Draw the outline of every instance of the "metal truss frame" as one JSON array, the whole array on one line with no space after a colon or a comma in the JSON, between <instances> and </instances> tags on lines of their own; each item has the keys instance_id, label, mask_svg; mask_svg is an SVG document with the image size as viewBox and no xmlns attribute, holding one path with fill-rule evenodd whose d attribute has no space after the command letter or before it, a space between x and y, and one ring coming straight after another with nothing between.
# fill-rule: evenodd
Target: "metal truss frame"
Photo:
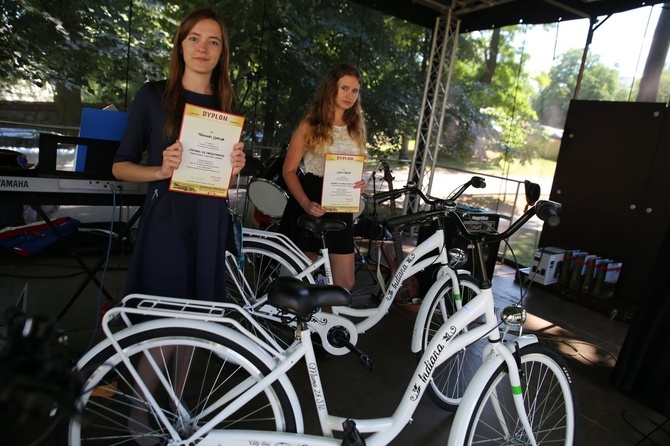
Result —
<instances>
[{"instance_id":1,"label":"metal truss frame","mask_svg":"<svg viewBox=\"0 0 670 446\"><path fill-rule=\"evenodd\" d=\"M434 29L431 47L429 66L427 74L422 105L415 142L415 146L409 174L408 181L413 182L426 194L430 194L438 152L444 138L443 129L451 76L455 60L459 33L460 22L453 13L453 7L448 10L446 14L437 18ZM415 195L408 195L404 204L404 213L419 211L419 197Z\"/></svg>"}]
</instances>

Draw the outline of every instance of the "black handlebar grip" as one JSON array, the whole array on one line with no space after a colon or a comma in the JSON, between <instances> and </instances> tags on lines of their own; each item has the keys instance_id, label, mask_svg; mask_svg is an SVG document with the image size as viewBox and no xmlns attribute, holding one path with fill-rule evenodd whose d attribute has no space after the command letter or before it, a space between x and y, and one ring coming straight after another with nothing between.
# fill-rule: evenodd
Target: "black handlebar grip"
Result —
<instances>
[{"instance_id":1,"label":"black handlebar grip","mask_svg":"<svg viewBox=\"0 0 670 446\"><path fill-rule=\"evenodd\" d=\"M378 202L383 201L387 199L400 197L405 192L402 190L391 190L393 191L381 192L377 193L373 195L373 199Z\"/></svg>"},{"instance_id":2,"label":"black handlebar grip","mask_svg":"<svg viewBox=\"0 0 670 446\"><path fill-rule=\"evenodd\" d=\"M558 210L560 210L560 204L554 202L548 201L541 201L536 204L536 214L541 220L545 221L548 225L554 227L560 224L560 218L558 214Z\"/></svg>"},{"instance_id":3,"label":"black handlebar grip","mask_svg":"<svg viewBox=\"0 0 670 446\"><path fill-rule=\"evenodd\" d=\"M393 227L398 226L417 221L427 218L431 215L434 215L435 212L421 211L416 213L411 213L406 215L389 218L386 222L388 226Z\"/></svg>"},{"instance_id":4,"label":"black handlebar grip","mask_svg":"<svg viewBox=\"0 0 670 446\"><path fill-rule=\"evenodd\" d=\"M484 178L477 176L473 176L471 180L471 183L474 188L484 188L486 187L486 183Z\"/></svg>"}]
</instances>

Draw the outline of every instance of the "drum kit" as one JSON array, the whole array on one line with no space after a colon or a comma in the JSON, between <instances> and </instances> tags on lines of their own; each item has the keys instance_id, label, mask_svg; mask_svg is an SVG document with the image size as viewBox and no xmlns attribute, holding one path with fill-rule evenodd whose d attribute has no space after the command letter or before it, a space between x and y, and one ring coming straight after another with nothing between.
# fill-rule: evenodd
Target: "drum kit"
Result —
<instances>
[{"instance_id":1,"label":"drum kit","mask_svg":"<svg viewBox=\"0 0 670 446\"><path fill-rule=\"evenodd\" d=\"M289 194L282 173L285 155L274 156L267 160L249 182L248 189L248 196L257 211L272 219L277 219L281 218L289 198ZM358 213L354 213L354 222L358 219L366 209L367 201L365 196L361 193ZM304 174L303 168L298 168L298 177Z\"/></svg>"},{"instance_id":2,"label":"drum kit","mask_svg":"<svg viewBox=\"0 0 670 446\"><path fill-rule=\"evenodd\" d=\"M255 158L249 163L251 157L247 158L247 165L242 173L252 177L248 184L247 197L254 207L254 219L259 228L270 230L280 223L285 208L289 199L289 193L282 173L284 161L286 157L286 151L282 150L281 154L271 157L264 164ZM365 269L370 276L373 284L377 285L377 278L373 275L369 266L372 238L370 238L367 257L363 255L358 245L354 242L357 257L360 265L357 270ZM366 223L371 217L364 215L367 208L367 200L365 194L360 194L359 211L353 214L354 232L358 226ZM303 169L299 167L297 172L298 176L304 175Z\"/></svg>"}]
</instances>

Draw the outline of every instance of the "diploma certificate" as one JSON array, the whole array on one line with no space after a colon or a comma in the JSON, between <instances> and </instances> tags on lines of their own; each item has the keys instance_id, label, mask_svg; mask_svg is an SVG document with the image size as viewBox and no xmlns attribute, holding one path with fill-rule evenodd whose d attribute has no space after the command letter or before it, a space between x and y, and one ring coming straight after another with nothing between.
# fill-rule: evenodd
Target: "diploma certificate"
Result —
<instances>
[{"instance_id":1,"label":"diploma certificate","mask_svg":"<svg viewBox=\"0 0 670 446\"><path fill-rule=\"evenodd\" d=\"M364 155L354 155L330 153L325 153L325 165L321 206L328 212L354 213L359 212L361 189L353 187L354 183L360 181L362 177L365 157Z\"/></svg>"},{"instance_id":2,"label":"diploma certificate","mask_svg":"<svg viewBox=\"0 0 670 446\"><path fill-rule=\"evenodd\" d=\"M230 159L233 147L239 141L244 121L244 117L197 106L186 104L179 139L183 147L182 161L178 169L174 171L170 185L170 190L189 193L222 197L227 197L232 173L232 165Z\"/></svg>"}]
</instances>

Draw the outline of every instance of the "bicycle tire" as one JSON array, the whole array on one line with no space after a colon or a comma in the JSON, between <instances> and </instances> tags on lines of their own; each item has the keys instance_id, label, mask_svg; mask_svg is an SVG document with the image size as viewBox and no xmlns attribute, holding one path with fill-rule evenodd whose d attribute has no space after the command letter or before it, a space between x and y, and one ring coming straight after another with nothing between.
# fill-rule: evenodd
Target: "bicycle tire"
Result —
<instances>
[{"instance_id":1,"label":"bicycle tire","mask_svg":"<svg viewBox=\"0 0 670 446\"><path fill-rule=\"evenodd\" d=\"M227 297L233 302L245 309L277 343L278 347L284 350L295 342L294 329L278 319L277 315L270 313L266 314L256 308L257 304L261 303L269 286L278 276L296 276L308 266L294 258L274 243L250 238L244 240L243 251L245 261L242 268L238 268L234 255L228 256L227 263ZM244 319L238 320L249 330L260 337L255 328ZM313 282L311 275L303 279L308 282Z\"/></svg>"},{"instance_id":2,"label":"bicycle tire","mask_svg":"<svg viewBox=\"0 0 670 446\"><path fill-rule=\"evenodd\" d=\"M251 238L243 240L244 265L239 269L233 255L228 257L228 279L239 285L229 289L228 296L239 305L243 307L254 304L260 296L265 295L269 284L278 277L288 275L293 276L304 270L308 266L299 259L295 259L279 246L274 243Z\"/></svg>"},{"instance_id":3,"label":"bicycle tire","mask_svg":"<svg viewBox=\"0 0 670 446\"><path fill-rule=\"evenodd\" d=\"M558 352L539 342L535 342L519 349L522 377L522 390L524 397L524 404L537 445L553 445L572 446L577 444L579 428L578 401L575 384L572 380L570 371L564 359ZM471 412L466 433L466 445L530 444L519 419L512 400L506 364L502 363L490 377ZM500 427L503 418L509 433L504 433ZM499 405L500 410L496 412L495 405Z\"/></svg>"},{"instance_id":4,"label":"bicycle tire","mask_svg":"<svg viewBox=\"0 0 670 446\"><path fill-rule=\"evenodd\" d=\"M427 392L431 399L441 408L447 411L456 411L460 403L467 386L482 363L482 356L487 340L482 339L455 354L439 366L434 369L432 378L427 388ZM417 354L417 360L420 360L433 336L449 317L455 313L456 305L453 294L453 285L450 280L442 285L430 307L429 314L423 327L421 349ZM480 292L477 279L470 275L460 274L458 277L462 302L464 306ZM475 321L468 326L471 327L479 322Z\"/></svg>"},{"instance_id":5,"label":"bicycle tire","mask_svg":"<svg viewBox=\"0 0 670 446\"><path fill-rule=\"evenodd\" d=\"M181 396L179 405L171 400L165 387L159 383L152 394L173 427L186 435L212 418L208 411L218 413L219 407L214 406L220 397L245 380L259 381L270 371L268 365L256 354L227 336L191 326L173 326L142 329L142 325L153 324L150 322L134 326L135 332L117 341L135 367L145 352L151 351L162 365L167 381ZM165 429L157 420L156 411L146 404L144 395L133 387L134 380L113 345L108 345L79 367L86 381L79 403L83 416L72 420L62 434L69 446L119 444L166 444L170 438ZM275 382L228 418L217 424L215 428L252 429L293 432L298 429L290 395L295 395L292 388L286 389L280 380ZM141 423L134 415L129 429L131 407L146 412L148 424ZM165 353L173 348L172 360ZM179 366L170 366L167 362L176 362Z\"/></svg>"}]
</instances>

